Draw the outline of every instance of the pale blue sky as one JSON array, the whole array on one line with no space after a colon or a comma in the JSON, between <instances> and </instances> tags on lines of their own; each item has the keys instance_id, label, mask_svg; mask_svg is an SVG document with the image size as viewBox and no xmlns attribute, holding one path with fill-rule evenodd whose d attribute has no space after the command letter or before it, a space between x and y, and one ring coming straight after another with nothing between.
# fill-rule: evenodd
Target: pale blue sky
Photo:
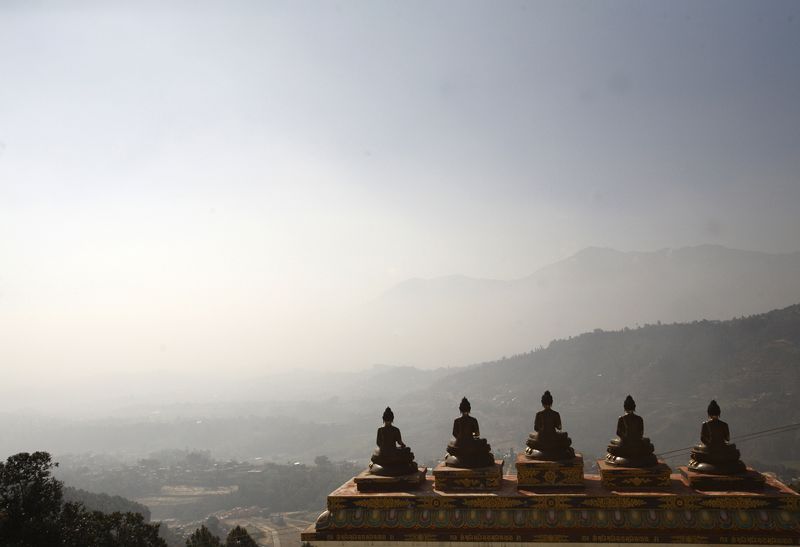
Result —
<instances>
[{"instance_id":1,"label":"pale blue sky","mask_svg":"<svg viewBox=\"0 0 800 547\"><path fill-rule=\"evenodd\" d=\"M591 244L638 251L706 243L777 252L800 251L800 5L796 2L95 2L24 2L0 4L0 315L0 361L27 370L52 372L73 366L90 372L104 366L159 368L213 367L226 360L248 370L279 365L324 366L337 350L346 319L363 303L404 278L459 274L497 278L520 277ZM355 364L392 360L377 354Z\"/></svg>"}]
</instances>

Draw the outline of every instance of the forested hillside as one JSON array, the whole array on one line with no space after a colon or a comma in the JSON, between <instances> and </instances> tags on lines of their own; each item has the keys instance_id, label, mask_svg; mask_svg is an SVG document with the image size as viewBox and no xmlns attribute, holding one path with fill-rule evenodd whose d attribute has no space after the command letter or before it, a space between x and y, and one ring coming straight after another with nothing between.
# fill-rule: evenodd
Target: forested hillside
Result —
<instances>
[{"instance_id":1,"label":"forested hillside","mask_svg":"<svg viewBox=\"0 0 800 547\"><path fill-rule=\"evenodd\" d=\"M63 501L69 503L80 503L86 510L93 511L99 511L103 513L112 513L116 512L125 513L138 513L143 516L145 522L150 522L150 511L147 506L117 495L112 495L90 492L82 489L65 486L63 489Z\"/></svg>"},{"instance_id":2,"label":"forested hillside","mask_svg":"<svg viewBox=\"0 0 800 547\"><path fill-rule=\"evenodd\" d=\"M463 369L424 388L408 401L405 417L410 438L417 437L417 445L444 446L448 422L457 415L456 405L463 394L470 397L484 433L496 447L521 446L545 388L551 390L576 448L589 456L601 456L622 407L623 398L630 392L638 402L638 410L645 418L647 431L660 453L696 443L707 402L717 398L734 436L800 421L800 407L795 403L800 392L800 304L783 309L729 321L697 321L690 323L648 326L612 332L597 331L554 342L537 351ZM777 463L800 461L800 435L796 432L773 437L769 443L742 444L743 457ZM428 422L427 415L440 416Z\"/></svg>"}]
</instances>

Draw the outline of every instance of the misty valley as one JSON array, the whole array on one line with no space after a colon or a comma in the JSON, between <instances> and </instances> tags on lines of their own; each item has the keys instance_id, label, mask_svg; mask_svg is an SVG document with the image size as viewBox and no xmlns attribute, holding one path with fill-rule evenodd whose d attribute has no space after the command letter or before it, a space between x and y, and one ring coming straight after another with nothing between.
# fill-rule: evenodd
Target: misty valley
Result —
<instances>
[{"instance_id":1,"label":"misty valley","mask_svg":"<svg viewBox=\"0 0 800 547\"><path fill-rule=\"evenodd\" d=\"M244 401L233 398L223 403L145 406L116 419L47 419L2 414L2 451L11 455L22 445L47 447L59 464L53 474L73 491L124 497L130 509L162 523L163 532L176 546L201 524L222 537L237 525L245 526L259 542L297 541L300 530L309 525L324 506L327 493L365 467L374 442L374 430L384 406L390 403L419 463L432 467L443 457L449 426L461 396L467 395L496 454L509 462L524 446L524 432L529 430L541 390L550 389L576 446L585 456L586 472L597 472L592 462L601 457L626 393L635 394L657 453L672 452L666 461L675 465L684 464L709 398L725 401L725 418L734 425L733 438L800 421L800 408L795 403L800 382L800 305L730 320L648 325L614 331L597 330L553 342L530 352L470 366L428 370L380 365L356 374L317 374L323 387L309 383L308 399ZM795 429L761 442L740 442L745 460L789 483L800 481L800 433ZM250 389L277 390L281 387L264 378L264 384ZM293 380L290 374L281 381L302 385L302 376Z\"/></svg>"}]
</instances>

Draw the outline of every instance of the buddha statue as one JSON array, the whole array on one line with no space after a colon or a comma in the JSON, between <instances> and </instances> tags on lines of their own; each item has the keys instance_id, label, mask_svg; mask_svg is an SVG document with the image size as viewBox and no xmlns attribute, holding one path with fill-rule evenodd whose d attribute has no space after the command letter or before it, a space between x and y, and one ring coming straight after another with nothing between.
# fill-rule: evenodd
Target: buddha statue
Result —
<instances>
[{"instance_id":1,"label":"buddha statue","mask_svg":"<svg viewBox=\"0 0 800 547\"><path fill-rule=\"evenodd\" d=\"M746 466L740 459L740 453L734 444L729 443L730 435L728 424L720 420L721 410L716 401L712 400L708 405L707 412L709 419L701 425L701 443L693 448L688 468L692 471L709 474L726 475L740 474L746 472Z\"/></svg>"},{"instance_id":2,"label":"buddha statue","mask_svg":"<svg viewBox=\"0 0 800 547\"><path fill-rule=\"evenodd\" d=\"M480 438L479 425L477 420L469 415L471 408L469 401L464 397L459 406L461 417L455 419L453 425L453 438L448 444L445 465L450 467L471 468L485 467L494 465L494 457L491 452L491 448L486 439Z\"/></svg>"},{"instance_id":3,"label":"buddha statue","mask_svg":"<svg viewBox=\"0 0 800 547\"><path fill-rule=\"evenodd\" d=\"M613 465L628 467L649 467L657 465L658 461L654 453L654 447L649 438L643 437L644 429L643 419L634 413L636 406L634 399L629 394L624 401L625 414L618 419L616 432L617 437L611 440L607 449L606 462Z\"/></svg>"},{"instance_id":4,"label":"buddha statue","mask_svg":"<svg viewBox=\"0 0 800 547\"><path fill-rule=\"evenodd\" d=\"M560 414L552 409L553 398L549 391L545 391L541 398L543 409L536 414L534 424L534 432L530 433L526 443L527 447L525 451L526 456L532 459L554 461L570 459L575 457L575 453L571 445L571 440L566 432L561 431L562 427Z\"/></svg>"},{"instance_id":5,"label":"buddha statue","mask_svg":"<svg viewBox=\"0 0 800 547\"><path fill-rule=\"evenodd\" d=\"M374 449L369 468L371 473L378 475L393 476L399 476L417 472L418 466L414 459L414 455L408 447L402 441L400 430L393 425L394 415L390 407L386 407L382 417L384 425L377 430L376 448Z\"/></svg>"}]
</instances>

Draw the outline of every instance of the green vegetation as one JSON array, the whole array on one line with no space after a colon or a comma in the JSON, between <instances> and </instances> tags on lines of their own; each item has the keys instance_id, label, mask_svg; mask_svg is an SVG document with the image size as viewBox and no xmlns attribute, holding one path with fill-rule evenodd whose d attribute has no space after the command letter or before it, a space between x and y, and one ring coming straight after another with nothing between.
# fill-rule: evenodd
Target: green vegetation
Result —
<instances>
[{"instance_id":1,"label":"green vegetation","mask_svg":"<svg viewBox=\"0 0 800 547\"><path fill-rule=\"evenodd\" d=\"M226 539L226 547L257 547L256 543L245 529L240 526L235 526L229 533Z\"/></svg>"},{"instance_id":2,"label":"green vegetation","mask_svg":"<svg viewBox=\"0 0 800 547\"><path fill-rule=\"evenodd\" d=\"M192 533L186 541L186 547L257 547L256 543L245 529L239 526L234 527L228 534L224 546L218 537L211 532L204 524Z\"/></svg>"},{"instance_id":3,"label":"green vegetation","mask_svg":"<svg viewBox=\"0 0 800 547\"><path fill-rule=\"evenodd\" d=\"M4 516L0 521L0 544L6 547L25 547L33 545L42 545L68 547L167 547L166 543L158 537L159 525L147 523L143 514L114 512L110 514L87 510L79 503L71 502L63 503L63 484L51 476L52 463L50 455L44 452L16 454L0 464L0 513Z\"/></svg>"},{"instance_id":4,"label":"green vegetation","mask_svg":"<svg viewBox=\"0 0 800 547\"><path fill-rule=\"evenodd\" d=\"M205 525L203 525L192 533L186 541L186 547L223 547L220 539L211 533Z\"/></svg>"},{"instance_id":5,"label":"green vegetation","mask_svg":"<svg viewBox=\"0 0 800 547\"><path fill-rule=\"evenodd\" d=\"M150 519L150 510L144 505L130 500L120 496L112 496L102 493L93 493L88 491L67 486L63 486L63 501L79 504L89 511L99 511L103 513L137 513L141 514L147 523Z\"/></svg>"}]
</instances>

